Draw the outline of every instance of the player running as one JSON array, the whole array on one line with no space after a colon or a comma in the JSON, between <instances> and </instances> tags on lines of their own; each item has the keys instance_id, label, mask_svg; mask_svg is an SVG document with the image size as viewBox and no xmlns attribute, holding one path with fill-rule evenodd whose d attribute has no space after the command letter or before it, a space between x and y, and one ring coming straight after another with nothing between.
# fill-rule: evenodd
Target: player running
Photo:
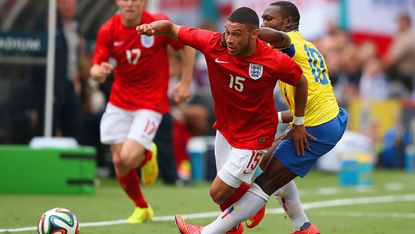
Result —
<instances>
[{"instance_id":1,"label":"player running","mask_svg":"<svg viewBox=\"0 0 415 234\"><path fill-rule=\"evenodd\" d=\"M298 31L300 15L296 6L290 2L283 1L273 3L267 8L262 16L264 26L272 28L260 28L259 37L290 56L300 65L308 82L308 94L304 117L301 121L297 118L292 121L293 111L296 107L294 88L283 82L278 83L289 110L278 114L281 120L292 122L287 134L282 136L281 140L262 174L255 180L253 185L243 197L220 215L214 222L203 228L184 223L183 219L179 216L175 218L182 233L223 233L231 227L249 218L248 226L255 227L263 217L264 212L259 212L268 200L269 196L277 192L280 202L292 220L293 232L297 234L308 233L312 234L319 233L318 229L308 220L301 205L297 189L292 179L298 176L304 177L320 157L332 149L343 135L346 128L348 118L346 112L338 106L333 92L324 58L313 44L305 40ZM310 146L303 153L294 140L295 135L291 130L301 123L305 125L308 133L316 138L309 140ZM235 207L239 207L238 212L231 212ZM253 214L258 214L251 218Z\"/></svg>"},{"instance_id":2,"label":"player running","mask_svg":"<svg viewBox=\"0 0 415 234\"><path fill-rule=\"evenodd\" d=\"M139 33L147 35L155 35L162 34L177 38L185 44L189 45L201 51L204 55L207 62L211 89L215 104L216 121L213 127L217 129L215 144L215 159L218 173L211 186L210 193L212 199L224 209L241 196L250 186L254 172L273 141L275 136L277 123L277 113L273 97L273 91L277 81L281 80L295 87L296 91L294 99L297 104L294 109L295 118L302 120L307 94L307 83L298 65L286 55L268 46L257 38L259 23L259 19L257 15L252 9L244 7L234 11L227 21L225 34L226 48L221 45L221 33L175 25L168 21L159 21L137 27ZM296 137L296 142L303 151L309 136L306 132L303 125L298 125L292 129ZM229 233L243 233L242 225L236 224L223 231L232 231Z\"/></svg>"},{"instance_id":3,"label":"player running","mask_svg":"<svg viewBox=\"0 0 415 234\"><path fill-rule=\"evenodd\" d=\"M112 156L116 176L121 186L135 204L136 208L131 216L127 219L127 223L141 223L151 220L154 215L153 211L146 201L142 193L136 168L141 166L142 182L146 185L151 184L156 180L158 173L156 146L152 143L162 118L162 114L169 111L169 103L167 93L169 76L167 50L169 45L177 50L183 48L180 42L164 36L142 36L137 34L134 28L138 25L168 18L161 14L151 14L144 10L146 0L116 0L120 13L115 15L102 25L98 33L93 59L93 65L90 71L92 78L100 82L104 82L107 76L114 70L115 79L111 89L111 94L104 114L101 121L101 143L111 144ZM181 80L176 86L173 94L175 101L180 102L186 99L190 94L190 89L194 60L194 48L184 47L183 60L183 71ZM115 68L108 61L111 56L116 62Z\"/></svg>"}]
</instances>

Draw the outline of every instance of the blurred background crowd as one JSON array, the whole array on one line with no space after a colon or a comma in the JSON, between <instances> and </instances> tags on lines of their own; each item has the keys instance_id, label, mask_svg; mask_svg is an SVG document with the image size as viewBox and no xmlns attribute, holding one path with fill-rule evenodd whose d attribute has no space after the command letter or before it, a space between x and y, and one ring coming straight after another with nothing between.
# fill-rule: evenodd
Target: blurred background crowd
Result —
<instances>
[{"instance_id":1,"label":"blurred background crowd","mask_svg":"<svg viewBox=\"0 0 415 234\"><path fill-rule=\"evenodd\" d=\"M413 22L415 14L415 0L369 0L365 1L351 0L334 0L302 1L293 1L299 7L302 18L300 22L300 31L315 44L326 59L331 81L340 105L348 110L350 117L349 130L364 138L371 147L372 158L379 166L395 168L404 167L404 159L414 141L415 131L415 27ZM113 0L58 0L58 18L56 38L53 115L53 136L73 137L82 145L94 146L98 151L97 162L101 176L113 176L109 148L101 144L99 138L99 122L110 93L111 79L100 85L89 79L89 72L97 28L112 15L116 13L117 7ZM42 136L44 129L47 32L47 0L0 0L0 144L28 144L34 136ZM176 183L177 179L187 180L191 178L188 144L191 139L198 136L211 136L215 133L211 126L214 121L213 107L204 58L198 53L196 60L193 82L193 94L189 101L178 106L172 105L171 112L165 116L155 140L164 156L160 157L161 177L167 183ZM148 0L148 9L153 12L163 12L177 23L223 32L223 22L235 6L248 6L254 8L261 15L266 6L273 1L223 0ZM170 56L170 83L176 82L180 76L180 56L172 52ZM275 97L278 109L286 109L277 89ZM173 144L173 150L163 151L163 146ZM175 159L171 164L166 158Z\"/></svg>"}]
</instances>

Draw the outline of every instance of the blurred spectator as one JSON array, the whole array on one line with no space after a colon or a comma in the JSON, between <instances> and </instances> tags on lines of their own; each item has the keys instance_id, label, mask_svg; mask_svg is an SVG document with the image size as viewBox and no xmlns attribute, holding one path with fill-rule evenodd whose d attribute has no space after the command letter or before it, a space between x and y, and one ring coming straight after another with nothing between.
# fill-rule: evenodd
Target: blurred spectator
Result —
<instances>
[{"instance_id":1,"label":"blurred spectator","mask_svg":"<svg viewBox=\"0 0 415 234\"><path fill-rule=\"evenodd\" d=\"M213 111L213 99L211 94L207 71L207 67L205 59L203 55L197 52L196 59L194 77L192 81L192 94L188 102L173 106L171 110L173 118L173 140L174 156L176 161L176 165L179 178L186 181L190 179L191 173L190 159L187 150L187 144L192 136L209 135L213 135L214 133L213 128L209 127L213 124L215 118ZM180 57L171 54L170 59L170 83L169 87L174 87L174 84L178 82L181 74L180 66L182 62ZM215 30L216 27L214 23L209 21L205 21L201 24L201 28L211 30ZM173 91L169 89L169 96L171 97Z\"/></svg>"},{"instance_id":2,"label":"blurred spectator","mask_svg":"<svg viewBox=\"0 0 415 234\"><path fill-rule=\"evenodd\" d=\"M357 89L359 85L361 74L361 70L362 66L361 62L359 58L360 53L359 48L356 44L351 44L344 48L342 52L343 74L345 77L353 87L353 89Z\"/></svg>"},{"instance_id":3,"label":"blurred spectator","mask_svg":"<svg viewBox=\"0 0 415 234\"><path fill-rule=\"evenodd\" d=\"M40 105L45 103L40 103L38 98L39 93L36 93L35 84L31 77L25 77L10 91L6 100L5 107L4 127L5 127L8 137L6 143L21 144L28 144L30 140L40 129L37 129L39 116L38 109Z\"/></svg>"},{"instance_id":4,"label":"blurred spectator","mask_svg":"<svg viewBox=\"0 0 415 234\"><path fill-rule=\"evenodd\" d=\"M54 81L54 95L53 118L53 136L60 136L75 137L79 142L81 134L81 127L82 126L80 97L81 87L79 77L80 56L81 56L83 40L80 31L80 24L75 16L75 12L77 7L77 0L58 0L57 3L58 16L56 38L55 66ZM35 66L32 75L38 85L40 96L40 103L44 103L45 93L45 77L46 75L45 66ZM38 129L42 130L44 122L44 105L40 105L38 111L40 127ZM34 27L37 30L41 30L46 31L46 20L43 18L38 20ZM36 134L41 134L41 131Z\"/></svg>"},{"instance_id":5,"label":"blurred spectator","mask_svg":"<svg viewBox=\"0 0 415 234\"><path fill-rule=\"evenodd\" d=\"M382 101L386 100L389 96L388 83L387 78L385 74L382 69L382 65L379 59L373 57L366 62L363 69L363 73L359 84L359 88L360 96L363 100L368 101Z\"/></svg>"},{"instance_id":6,"label":"blurred spectator","mask_svg":"<svg viewBox=\"0 0 415 234\"><path fill-rule=\"evenodd\" d=\"M212 106L213 104L213 99L212 101L210 86L207 71L207 65L204 56L199 52L197 52L197 54L195 66L195 75L193 83L193 87L194 93L193 98L197 99L199 98L204 99L206 105ZM209 21L204 21L200 26L200 28L206 29L206 30L217 31L216 26L213 22Z\"/></svg>"},{"instance_id":7,"label":"blurred spectator","mask_svg":"<svg viewBox=\"0 0 415 234\"><path fill-rule=\"evenodd\" d=\"M338 59L340 64L335 65L340 67L337 71L337 75L330 71L331 67L328 67L330 76L333 75L336 81L334 87L334 91L340 105L343 106L348 106L351 99L358 96L358 88L361 76L361 69L362 65L359 59L359 47L354 44L349 44L345 47L341 48L340 52L333 57L329 53L328 60L332 62L328 63L328 66L333 65L333 61Z\"/></svg>"},{"instance_id":8,"label":"blurred spectator","mask_svg":"<svg viewBox=\"0 0 415 234\"><path fill-rule=\"evenodd\" d=\"M358 88L361 75L361 68L362 66L359 55L359 47L352 42L349 33L339 28L333 21L329 21L327 26L328 28L326 35L314 41L319 50L325 58L327 64L328 70L337 100L341 106L347 106L351 98L356 97L358 93Z\"/></svg>"},{"instance_id":9,"label":"blurred spectator","mask_svg":"<svg viewBox=\"0 0 415 234\"><path fill-rule=\"evenodd\" d=\"M369 41L365 41L360 45L359 54L359 59L362 64L363 64L373 58L377 58L378 57L378 53L376 45L373 42ZM382 66L381 69L383 69L382 63L378 65Z\"/></svg>"},{"instance_id":10,"label":"blurred spectator","mask_svg":"<svg viewBox=\"0 0 415 234\"><path fill-rule=\"evenodd\" d=\"M412 93L414 85L413 82L415 71L415 32L412 31L411 24L411 19L409 15L404 14L399 17L398 22L398 28L399 30L391 45L389 50L385 58L385 63L391 78L403 84L404 88L408 91Z\"/></svg>"},{"instance_id":11,"label":"blurred spectator","mask_svg":"<svg viewBox=\"0 0 415 234\"><path fill-rule=\"evenodd\" d=\"M81 59L79 75L79 79L82 87L80 94L81 98L82 108L85 113L98 114L102 114L105 108L106 102L106 98L104 93L100 90L99 83L93 80L94 79L89 79L90 77L89 71L92 65L92 55L89 53L84 53Z\"/></svg>"},{"instance_id":12,"label":"blurred spectator","mask_svg":"<svg viewBox=\"0 0 415 234\"><path fill-rule=\"evenodd\" d=\"M197 78L194 78L192 86L192 95L189 102L178 104L180 105L173 105L171 109L171 113L173 117L173 123L172 130L174 155L177 171L179 178L185 181L190 180L191 174L190 159L187 150L187 145L191 137L197 135L205 135L209 128L209 124L208 119L209 115L209 111L206 106L209 100L203 102L210 93L206 94L202 90L198 89ZM181 73L181 65L182 61L179 56L170 53L170 72L169 97L172 98L172 89L179 80ZM209 87L207 82L207 89Z\"/></svg>"},{"instance_id":13,"label":"blurred spectator","mask_svg":"<svg viewBox=\"0 0 415 234\"><path fill-rule=\"evenodd\" d=\"M171 107L170 112L164 114L156 134L154 141L158 146L158 160L160 171L160 176L163 181L167 184L174 184L178 182L179 178L177 170L177 164L175 160L175 148L174 123L174 119L171 113L170 113L174 107ZM170 77L168 89L168 95L172 106L173 100L173 91L176 84L180 81L181 73L181 63L177 63L176 60L181 58L180 54L178 54L172 50L168 49L169 55L169 69ZM178 74L177 78L177 82L172 83L171 78L172 74Z\"/></svg>"},{"instance_id":14,"label":"blurred spectator","mask_svg":"<svg viewBox=\"0 0 415 234\"><path fill-rule=\"evenodd\" d=\"M175 139L173 135L173 119L170 113L164 113L163 116L154 139L154 141L158 147L158 158L157 156L159 167L159 173L162 180L167 184L174 184L178 181L179 177L177 173L175 160L174 149L174 143Z\"/></svg>"},{"instance_id":15,"label":"blurred spectator","mask_svg":"<svg viewBox=\"0 0 415 234\"><path fill-rule=\"evenodd\" d=\"M88 53L82 53L79 74L79 78L81 85L80 97L82 109L82 125L83 133L80 137L80 142L84 145L92 146L96 148L97 152L97 165L99 168L99 175L105 177L110 176L113 167L112 165L109 147L100 143L100 120L105 108L106 102L106 98L103 92L101 91L98 83L92 79L90 79L90 74L89 72L92 65L92 55L89 51Z\"/></svg>"},{"instance_id":16,"label":"blurred spectator","mask_svg":"<svg viewBox=\"0 0 415 234\"><path fill-rule=\"evenodd\" d=\"M174 151L178 174L181 179L185 180L189 180L191 175L190 159L187 150L187 146L189 141L192 136L205 135L202 133L205 133L209 127L208 122L208 112L207 108L202 105L196 104L183 104L172 110L174 119L173 126L173 137Z\"/></svg>"},{"instance_id":17,"label":"blurred spectator","mask_svg":"<svg viewBox=\"0 0 415 234\"><path fill-rule=\"evenodd\" d=\"M379 158L379 165L383 167L390 168L403 168L404 164L405 156L405 150L407 146L411 143L411 137L409 131L401 125L399 125L388 130L385 135L383 139L383 149L380 153Z\"/></svg>"},{"instance_id":18,"label":"blurred spectator","mask_svg":"<svg viewBox=\"0 0 415 234\"><path fill-rule=\"evenodd\" d=\"M55 79L57 82L61 81L60 88L60 96L57 97L55 108L58 108L55 112L57 116L56 131L57 135L74 137L80 140L81 123L81 112L80 99L81 85L79 77L80 60L82 51L82 37L80 31L80 25L78 21L75 17L75 13L77 5L77 0L58 0L57 4L59 16L56 46L56 54L57 56L55 69L57 69ZM61 55L62 59L58 59Z\"/></svg>"}]
</instances>

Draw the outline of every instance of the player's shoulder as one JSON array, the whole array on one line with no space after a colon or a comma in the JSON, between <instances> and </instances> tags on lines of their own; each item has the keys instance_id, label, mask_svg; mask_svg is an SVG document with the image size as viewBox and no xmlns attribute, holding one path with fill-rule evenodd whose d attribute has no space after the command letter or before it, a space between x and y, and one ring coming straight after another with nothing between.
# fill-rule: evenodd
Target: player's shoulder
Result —
<instances>
[{"instance_id":1,"label":"player's shoulder","mask_svg":"<svg viewBox=\"0 0 415 234\"><path fill-rule=\"evenodd\" d=\"M102 31L112 31L114 27L120 24L121 24L121 16L118 14L116 14L109 19L103 24L101 26L99 30Z\"/></svg>"},{"instance_id":2,"label":"player's shoulder","mask_svg":"<svg viewBox=\"0 0 415 234\"><path fill-rule=\"evenodd\" d=\"M169 17L166 15L162 13L152 13L145 11L143 13L143 21L145 17L146 21L153 22L151 21L164 20L169 20Z\"/></svg>"},{"instance_id":3,"label":"player's shoulder","mask_svg":"<svg viewBox=\"0 0 415 234\"><path fill-rule=\"evenodd\" d=\"M207 39L208 37L209 41L221 42L222 33L218 32L216 32L204 29L187 26L181 26L181 31L185 32L187 34L197 35L198 37L206 39Z\"/></svg>"},{"instance_id":4,"label":"player's shoulder","mask_svg":"<svg viewBox=\"0 0 415 234\"><path fill-rule=\"evenodd\" d=\"M205 30L208 31L210 34L210 38L209 43L212 49L214 50L221 51L226 49L226 47L222 42L222 33L218 32L216 32ZM203 28L202 30L204 30Z\"/></svg>"},{"instance_id":5,"label":"player's shoulder","mask_svg":"<svg viewBox=\"0 0 415 234\"><path fill-rule=\"evenodd\" d=\"M290 38L291 42L291 44L297 45L301 45L307 43L309 43L299 31L290 31L292 32L288 32L287 34Z\"/></svg>"},{"instance_id":6,"label":"player's shoulder","mask_svg":"<svg viewBox=\"0 0 415 234\"><path fill-rule=\"evenodd\" d=\"M218 32L208 31L210 32L212 36L210 37L214 40L216 40L221 41L222 37L222 33Z\"/></svg>"},{"instance_id":7,"label":"player's shoulder","mask_svg":"<svg viewBox=\"0 0 415 234\"><path fill-rule=\"evenodd\" d=\"M169 17L166 15L162 13L157 13L153 14L154 19L157 20L169 20Z\"/></svg>"},{"instance_id":8,"label":"player's shoulder","mask_svg":"<svg viewBox=\"0 0 415 234\"><path fill-rule=\"evenodd\" d=\"M267 56L275 57L275 56L279 57L283 54L280 50L276 49L271 45L267 43L262 41L263 40L258 40L258 46L261 52L260 53Z\"/></svg>"},{"instance_id":9,"label":"player's shoulder","mask_svg":"<svg viewBox=\"0 0 415 234\"><path fill-rule=\"evenodd\" d=\"M273 69L279 69L277 65L280 64L285 64L287 61L291 59L291 58L279 50L274 48L274 47L264 42L260 41L259 42L259 51L256 57L262 58L261 59L262 63L268 67L269 67Z\"/></svg>"}]
</instances>

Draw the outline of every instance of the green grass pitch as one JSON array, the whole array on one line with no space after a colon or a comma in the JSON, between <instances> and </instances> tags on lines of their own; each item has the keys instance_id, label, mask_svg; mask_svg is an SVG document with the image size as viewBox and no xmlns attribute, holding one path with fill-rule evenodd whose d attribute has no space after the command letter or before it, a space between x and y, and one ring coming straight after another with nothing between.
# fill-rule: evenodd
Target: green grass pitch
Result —
<instances>
[{"instance_id":1,"label":"green grass pitch","mask_svg":"<svg viewBox=\"0 0 415 234\"><path fill-rule=\"evenodd\" d=\"M189 214L217 212L217 206L211 201L208 193L209 183L204 183L183 187L167 186L161 183L143 189L148 201L156 212L156 221L137 225L118 224L103 226L82 226L94 222L121 220L127 217L133 209L132 204L114 180L101 180L94 196L36 195L6 194L0 194L0 233L6 233L7 229L25 228L36 227L39 216L45 211L54 207L62 207L70 209L76 213L81 224L81 230L82 234L104 233L108 234L159 233L178 233L172 217L175 214ZM366 234L373 233L382 234L391 233L410 234L415 233L415 175L396 170L376 170L374 174L374 185L366 188L344 188L338 186L336 175L313 171L303 179L296 180L306 212L311 220L318 226L322 233L348 234L353 233ZM272 197L267 207L270 212L259 226L252 230L245 229L245 233L290 233L290 222L286 215L280 213L278 202ZM209 223L215 218L212 216L205 218L186 219L190 223L201 225ZM15 233L36 233L32 231L20 231Z\"/></svg>"}]
</instances>

